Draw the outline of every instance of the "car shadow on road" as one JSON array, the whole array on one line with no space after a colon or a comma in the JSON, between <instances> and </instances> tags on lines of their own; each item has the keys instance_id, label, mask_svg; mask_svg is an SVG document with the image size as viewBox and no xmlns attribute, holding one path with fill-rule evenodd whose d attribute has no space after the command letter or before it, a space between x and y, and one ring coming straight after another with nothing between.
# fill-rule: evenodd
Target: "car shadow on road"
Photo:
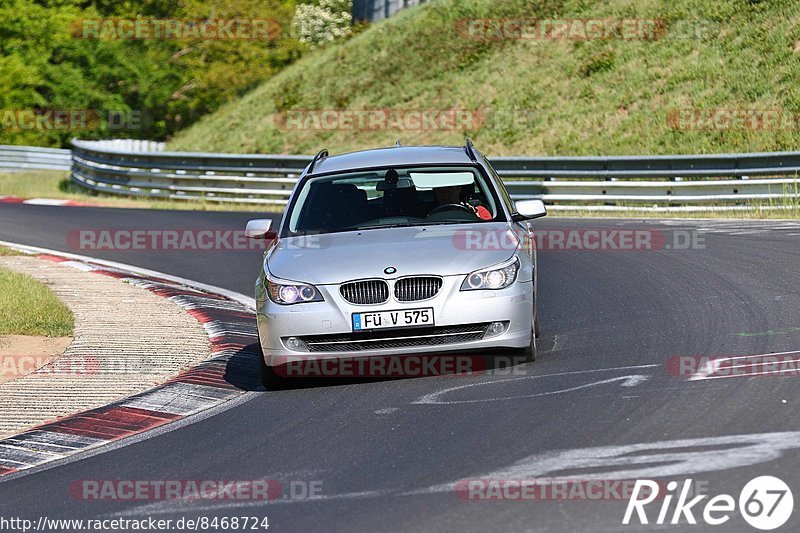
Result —
<instances>
[{"instance_id":1,"label":"car shadow on road","mask_svg":"<svg viewBox=\"0 0 800 533\"><path fill-rule=\"evenodd\" d=\"M261 356L261 349L259 343L253 343L238 350L228 359L225 370L224 377L225 381L239 389L247 391L263 390L261 379L259 359Z\"/></svg>"},{"instance_id":2,"label":"car shadow on road","mask_svg":"<svg viewBox=\"0 0 800 533\"><path fill-rule=\"evenodd\" d=\"M521 370L527 366L523 355L509 351L493 350L493 351L424 354L413 354L394 356L353 357L331 360L318 359L312 356L300 357L276 368L277 379L267 387L261 382L260 349L259 343L253 343L235 352L227 362L224 378L230 384L242 390L251 391L299 389L336 386L445 376L450 377L485 374L513 367Z\"/></svg>"}]
</instances>

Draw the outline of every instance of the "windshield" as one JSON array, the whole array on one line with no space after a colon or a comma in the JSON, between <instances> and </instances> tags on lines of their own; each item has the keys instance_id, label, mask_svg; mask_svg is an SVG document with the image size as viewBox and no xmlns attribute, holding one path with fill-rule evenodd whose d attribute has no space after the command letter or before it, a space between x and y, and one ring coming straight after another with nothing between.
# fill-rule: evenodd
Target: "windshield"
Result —
<instances>
[{"instance_id":1,"label":"windshield","mask_svg":"<svg viewBox=\"0 0 800 533\"><path fill-rule=\"evenodd\" d=\"M298 193L288 219L288 234L319 233L434 224L459 224L505 220L499 201L479 169L472 167L413 167L360 171L313 178L307 181Z\"/></svg>"}]
</instances>

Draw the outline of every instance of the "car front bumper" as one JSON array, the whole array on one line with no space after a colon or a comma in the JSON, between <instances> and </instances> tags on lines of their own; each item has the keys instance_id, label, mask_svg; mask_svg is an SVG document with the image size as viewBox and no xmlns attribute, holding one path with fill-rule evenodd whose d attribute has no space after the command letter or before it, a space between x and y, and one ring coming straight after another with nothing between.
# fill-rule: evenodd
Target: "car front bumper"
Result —
<instances>
[{"instance_id":1,"label":"car front bumper","mask_svg":"<svg viewBox=\"0 0 800 533\"><path fill-rule=\"evenodd\" d=\"M534 295L533 283L518 280L506 289L494 290L460 291L464 276L445 276L442 288L433 299L411 302L400 302L391 297L381 305L354 305L343 299L339 292L339 285L317 285L325 301L285 306L277 304L267 298L262 285L256 287L258 332L265 362L270 367L296 357L316 359L435 353L469 350L484 355L491 355L493 350L506 348L521 349L530 345ZM335 350L320 349L321 342L312 351L288 349L286 338L364 338L362 333L353 334L352 313L403 310L417 308L433 308L435 329L445 331L460 326L487 324L502 321L506 326L502 333L485 337L473 335L465 342L457 335L445 336L434 345L410 346L408 342L380 343L380 347L374 347L371 342L357 350L350 350L351 343L344 342ZM386 339L402 336L415 336L416 332L386 329L377 331L371 335ZM256 284L264 284L262 275Z\"/></svg>"}]
</instances>

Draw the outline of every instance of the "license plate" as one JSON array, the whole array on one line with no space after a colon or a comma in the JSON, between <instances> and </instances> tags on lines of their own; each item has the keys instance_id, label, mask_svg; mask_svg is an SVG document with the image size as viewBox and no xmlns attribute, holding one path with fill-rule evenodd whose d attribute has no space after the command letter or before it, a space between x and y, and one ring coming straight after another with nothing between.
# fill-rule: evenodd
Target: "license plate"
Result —
<instances>
[{"instance_id":1,"label":"license plate","mask_svg":"<svg viewBox=\"0 0 800 533\"><path fill-rule=\"evenodd\" d=\"M379 329L427 326L434 326L433 308L419 308L413 309L375 312L353 313L352 317L353 325L353 331L363 331Z\"/></svg>"}]
</instances>

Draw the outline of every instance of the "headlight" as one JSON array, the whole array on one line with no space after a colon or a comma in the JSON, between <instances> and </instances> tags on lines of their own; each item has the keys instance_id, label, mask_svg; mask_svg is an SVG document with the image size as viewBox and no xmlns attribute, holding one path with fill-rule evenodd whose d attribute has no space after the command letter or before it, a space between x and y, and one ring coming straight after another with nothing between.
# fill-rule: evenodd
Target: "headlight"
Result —
<instances>
[{"instance_id":1,"label":"headlight","mask_svg":"<svg viewBox=\"0 0 800 533\"><path fill-rule=\"evenodd\" d=\"M471 273L466 277L461 286L461 291L474 290L496 290L505 288L509 286L515 281L520 265L518 257L514 257L512 260L496 266L476 271Z\"/></svg>"},{"instance_id":2,"label":"headlight","mask_svg":"<svg viewBox=\"0 0 800 533\"><path fill-rule=\"evenodd\" d=\"M301 303L316 302L323 301L322 295L319 292L313 285L284 281L280 281L267 277L265 283L268 295L273 302L283 305L289 305Z\"/></svg>"}]
</instances>

